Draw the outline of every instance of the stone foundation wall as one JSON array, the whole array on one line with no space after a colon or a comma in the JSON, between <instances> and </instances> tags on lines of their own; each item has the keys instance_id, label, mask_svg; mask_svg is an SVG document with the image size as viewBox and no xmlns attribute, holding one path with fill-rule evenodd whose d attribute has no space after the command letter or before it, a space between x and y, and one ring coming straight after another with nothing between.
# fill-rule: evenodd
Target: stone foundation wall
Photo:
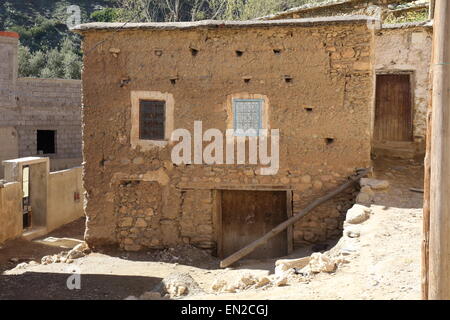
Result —
<instances>
[{"instance_id":1,"label":"stone foundation wall","mask_svg":"<svg viewBox=\"0 0 450 320\"><path fill-rule=\"evenodd\" d=\"M177 244L188 243L203 248L214 248L218 242L219 224L215 220L219 194L221 189L263 190L268 189L285 190L292 195L293 214L346 180L356 169L370 166L370 129L373 98L373 34L365 21L344 20L337 22L322 22L266 26L249 25L237 28L209 26L182 29L158 27L145 29L114 31L89 29L84 32L84 51L96 47L84 58L83 91L84 186L86 190L87 240L91 246L118 245L127 250L170 247ZM280 128L280 170L273 176L258 175L258 165L172 165L171 151L175 143L168 142L152 146L132 146L131 135L133 123L131 93L144 91L174 97L173 128L184 128L193 133L194 120L203 120L203 129L216 128L224 133L230 120L228 101L230 96L265 96L269 102L269 128ZM293 239L297 245L321 241L340 234L344 212L353 195L349 193L323 206L295 226ZM114 32L114 36L107 43L102 41ZM285 81L287 74L292 81Z\"/></svg>"}]
</instances>

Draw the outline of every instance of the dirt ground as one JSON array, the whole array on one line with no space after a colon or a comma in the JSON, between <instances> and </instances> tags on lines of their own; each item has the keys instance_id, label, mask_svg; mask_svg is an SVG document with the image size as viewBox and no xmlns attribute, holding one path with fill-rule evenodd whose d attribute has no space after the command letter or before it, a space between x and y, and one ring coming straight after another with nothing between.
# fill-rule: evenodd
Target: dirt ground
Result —
<instances>
[{"instance_id":1,"label":"dirt ground","mask_svg":"<svg viewBox=\"0 0 450 320\"><path fill-rule=\"evenodd\" d=\"M68 225L41 239L31 242L20 240L12 241L0 248L0 299L124 299L131 295L138 296L158 285L162 279L175 272L189 273L204 290L203 294L187 297L191 299L332 299L420 299L420 254L422 219L422 193L410 192L410 188L423 188L423 167L419 162L383 159L375 162L375 178L389 180L391 188L386 192L376 194L370 219L362 224L360 237L346 241L346 250L350 252L347 263L341 266L333 273L319 273L307 282L290 281L287 286L277 287L273 286L234 293L214 294L211 289L212 282L220 278L231 284L239 279L242 274L250 272L257 277L273 274L275 260L255 261L242 261L228 269L219 269L219 261L206 252L191 248L178 248L171 250L136 253L129 253L112 250L104 253L92 253L71 263L56 263L45 265L22 262L39 261L43 256L66 251L81 240L85 224L83 220ZM74 270L81 273L81 290L68 290L66 282ZM305 257L312 253L311 247L294 252L289 258Z\"/></svg>"}]
</instances>

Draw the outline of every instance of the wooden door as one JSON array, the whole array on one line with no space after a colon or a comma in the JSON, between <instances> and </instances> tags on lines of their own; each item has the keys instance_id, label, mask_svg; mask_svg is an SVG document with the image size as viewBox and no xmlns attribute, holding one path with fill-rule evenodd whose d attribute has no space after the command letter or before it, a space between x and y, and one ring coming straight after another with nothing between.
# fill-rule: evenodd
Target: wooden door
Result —
<instances>
[{"instance_id":1,"label":"wooden door","mask_svg":"<svg viewBox=\"0 0 450 320\"><path fill-rule=\"evenodd\" d=\"M375 120L374 137L375 141L412 141L412 119L411 96L410 75L406 74L377 75L376 94Z\"/></svg>"},{"instance_id":2,"label":"wooden door","mask_svg":"<svg viewBox=\"0 0 450 320\"><path fill-rule=\"evenodd\" d=\"M226 257L234 253L262 236L273 228L287 219L287 199L285 191L234 191L223 190L222 195L222 257ZM287 231L284 231L253 252L247 257L256 259L279 257L286 255L288 251Z\"/></svg>"}]
</instances>

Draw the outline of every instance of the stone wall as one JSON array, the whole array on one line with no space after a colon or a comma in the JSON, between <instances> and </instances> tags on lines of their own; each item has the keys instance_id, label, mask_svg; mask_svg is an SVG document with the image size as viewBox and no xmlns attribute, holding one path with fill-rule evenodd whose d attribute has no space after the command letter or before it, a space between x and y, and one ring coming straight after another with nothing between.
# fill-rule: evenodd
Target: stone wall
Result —
<instances>
[{"instance_id":1,"label":"stone wall","mask_svg":"<svg viewBox=\"0 0 450 320\"><path fill-rule=\"evenodd\" d=\"M215 248L220 231L213 212L218 204L217 193L226 188L258 190L273 188L291 192L294 214L309 203L344 182L356 169L370 165L370 129L373 98L373 32L368 29L366 19L345 19L280 23L226 23L170 24L151 24L136 30L117 30L87 25L81 29L84 36L83 50L91 52L84 57L83 87L84 186L86 190L87 240L91 246L118 245L127 250L165 247L186 242L202 248ZM174 127L192 131L195 119L203 121L203 129L216 128L224 132L230 120L227 110L229 96L266 96L269 104L269 128L280 128L280 170L276 176L257 175L259 165L173 165L170 158L173 142L144 148L131 146L132 116L132 92L157 92L174 97ZM294 241L298 245L320 241L339 235L345 212L354 195L350 192L325 205L297 224L294 229Z\"/></svg>"},{"instance_id":2,"label":"stone wall","mask_svg":"<svg viewBox=\"0 0 450 320\"><path fill-rule=\"evenodd\" d=\"M17 134L16 146L11 148L18 151L14 158L37 155L37 130L56 130L56 153L48 155L51 159L57 159L57 163L51 167L59 170L73 164L81 165L81 80L75 80L26 78L17 78L17 54L18 38L12 33L0 33L0 128L4 128L0 133L5 132L6 136L0 137L0 141L4 139L10 140L10 130L6 130L6 128L14 129ZM11 159L11 152L6 153L0 152L0 162L7 159Z\"/></svg>"}]
</instances>

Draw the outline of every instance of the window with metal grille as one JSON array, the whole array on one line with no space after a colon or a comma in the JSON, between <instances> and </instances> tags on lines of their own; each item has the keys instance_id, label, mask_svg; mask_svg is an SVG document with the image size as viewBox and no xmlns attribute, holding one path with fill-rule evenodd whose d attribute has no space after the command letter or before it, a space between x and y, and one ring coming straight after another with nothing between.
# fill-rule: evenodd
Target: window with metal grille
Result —
<instances>
[{"instance_id":1,"label":"window with metal grille","mask_svg":"<svg viewBox=\"0 0 450 320\"><path fill-rule=\"evenodd\" d=\"M234 132L236 136L259 136L260 130L262 127L262 121L263 99L233 99Z\"/></svg>"},{"instance_id":2,"label":"window with metal grille","mask_svg":"<svg viewBox=\"0 0 450 320\"><path fill-rule=\"evenodd\" d=\"M141 100L140 105L139 116L140 114L139 123L139 138L142 140L164 140L165 136L165 101L145 100Z\"/></svg>"}]
</instances>

